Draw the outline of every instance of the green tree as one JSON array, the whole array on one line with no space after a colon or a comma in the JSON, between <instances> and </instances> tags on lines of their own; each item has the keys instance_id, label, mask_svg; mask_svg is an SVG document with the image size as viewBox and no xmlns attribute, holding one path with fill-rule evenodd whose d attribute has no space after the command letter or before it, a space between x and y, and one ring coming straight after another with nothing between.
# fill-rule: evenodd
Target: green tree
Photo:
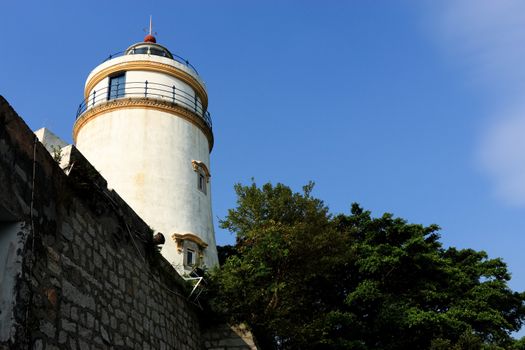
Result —
<instances>
[{"instance_id":1,"label":"green tree","mask_svg":"<svg viewBox=\"0 0 525 350\"><path fill-rule=\"evenodd\" d=\"M311 197L312 184L305 186L302 193L295 193L287 186L266 184L261 187L235 185L238 198L237 208L230 210L221 225L237 235L237 243L220 269L213 271L210 277L210 305L236 322L246 322L252 329L263 349L301 349L316 348L349 349L493 349L514 347L514 342L509 333L520 328L525 317L524 294L511 291L506 283L511 279L505 265L500 259L489 259L486 253L467 249L443 248L439 240L438 227L412 224L388 214L375 218L354 203L350 215L332 216L321 200Z\"/></svg>"}]
</instances>

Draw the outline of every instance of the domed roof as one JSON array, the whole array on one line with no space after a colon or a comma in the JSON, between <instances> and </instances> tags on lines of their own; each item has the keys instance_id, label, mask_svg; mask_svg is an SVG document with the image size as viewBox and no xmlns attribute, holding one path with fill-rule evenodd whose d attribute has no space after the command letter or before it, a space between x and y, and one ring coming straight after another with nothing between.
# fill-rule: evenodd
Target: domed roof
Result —
<instances>
[{"instance_id":1,"label":"domed roof","mask_svg":"<svg viewBox=\"0 0 525 350\"><path fill-rule=\"evenodd\" d=\"M144 39L144 42L137 43L131 46L125 51L125 55L143 54L159 56L165 57L173 59L173 56L169 50L163 46L156 43L156 39L151 35L147 35Z\"/></svg>"}]
</instances>

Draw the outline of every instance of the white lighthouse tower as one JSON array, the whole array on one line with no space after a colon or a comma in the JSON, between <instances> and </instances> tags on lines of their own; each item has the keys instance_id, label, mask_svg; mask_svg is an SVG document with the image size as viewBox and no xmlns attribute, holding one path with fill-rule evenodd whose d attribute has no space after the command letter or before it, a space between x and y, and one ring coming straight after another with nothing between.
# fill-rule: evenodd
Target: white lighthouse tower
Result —
<instances>
[{"instance_id":1,"label":"white lighthouse tower","mask_svg":"<svg viewBox=\"0 0 525 350\"><path fill-rule=\"evenodd\" d=\"M104 177L108 183L154 230L164 233L166 241L160 253L181 273L189 272L196 267L212 267L218 263L211 208L210 155L213 145L212 123L207 109L208 99L206 88L194 67L159 44L151 33L151 22L150 33L144 40L131 46L122 53L111 57L96 67L89 75L85 83L84 100L79 109L73 132L73 138L77 147Z\"/></svg>"}]
</instances>

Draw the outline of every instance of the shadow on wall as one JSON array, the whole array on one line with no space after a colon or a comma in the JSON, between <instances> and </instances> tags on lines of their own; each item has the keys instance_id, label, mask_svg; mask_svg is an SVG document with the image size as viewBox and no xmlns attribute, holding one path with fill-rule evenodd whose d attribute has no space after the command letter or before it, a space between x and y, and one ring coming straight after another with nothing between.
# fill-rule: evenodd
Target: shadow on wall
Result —
<instances>
[{"instance_id":1,"label":"shadow on wall","mask_svg":"<svg viewBox=\"0 0 525 350\"><path fill-rule=\"evenodd\" d=\"M258 350L252 334L245 325L232 326L227 324L223 324L214 327L203 333L204 344L206 349L223 350Z\"/></svg>"},{"instance_id":2,"label":"shadow on wall","mask_svg":"<svg viewBox=\"0 0 525 350\"><path fill-rule=\"evenodd\" d=\"M20 222L14 222L12 217L0 206L0 342L10 341L13 337L15 324L14 311L17 295L16 283L22 271L22 255L23 247L29 232L24 223Z\"/></svg>"}]
</instances>

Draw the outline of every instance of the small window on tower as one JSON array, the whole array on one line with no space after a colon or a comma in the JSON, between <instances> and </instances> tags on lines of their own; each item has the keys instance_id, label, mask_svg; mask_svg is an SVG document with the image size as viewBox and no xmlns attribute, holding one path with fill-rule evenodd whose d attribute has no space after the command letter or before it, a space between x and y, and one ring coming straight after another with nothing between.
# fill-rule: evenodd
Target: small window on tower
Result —
<instances>
[{"instance_id":1,"label":"small window on tower","mask_svg":"<svg viewBox=\"0 0 525 350\"><path fill-rule=\"evenodd\" d=\"M108 100L116 99L117 98L124 97L125 93L125 73L124 73L111 77L110 78L109 83L108 96Z\"/></svg>"},{"instance_id":2,"label":"small window on tower","mask_svg":"<svg viewBox=\"0 0 525 350\"><path fill-rule=\"evenodd\" d=\"M197 188L202 192L207 195L207 185L209 181L210 176L211 176L207 167L204 163L200 161L192 160L192 165L193 169L196 173L197 177Z\"/></svg>"},{"instance_id":3,"label":"small window on tower","mask_svg":"<svg viewBox=\"0 0 525 350\"><path fill-rule=\"evenodd\" d=\"M186 251L186 260L185 264L188 266L194 266L195 264L195 259L196 255L194 250L188 249Z\"/></svg>"},{"instance_id":4,"label":"small window on tower","mask_svg":"<svg viewBox=\"0 0 525 350\"><path fill-rule=\"evenodd\" d=\"M177 261L182 264L186 271L191 270L202 265L204 256L204 252L208 245L207 243L203 241L200 237L192 233L178 234L180 233L174 233L171 237L176 243L177 251L180 256Z\"/></svg>"},{"instance_id":5,"label":"small window on tower","mask_svg":"<svg viewBox=\"0 0 525 350\"><path fill-rule=\"evenodd\" d=\"M206 179L205 175L199 172L198 175L198 189L204 193L205 195L207 192Z\"/></svg>"}]
</instances>

